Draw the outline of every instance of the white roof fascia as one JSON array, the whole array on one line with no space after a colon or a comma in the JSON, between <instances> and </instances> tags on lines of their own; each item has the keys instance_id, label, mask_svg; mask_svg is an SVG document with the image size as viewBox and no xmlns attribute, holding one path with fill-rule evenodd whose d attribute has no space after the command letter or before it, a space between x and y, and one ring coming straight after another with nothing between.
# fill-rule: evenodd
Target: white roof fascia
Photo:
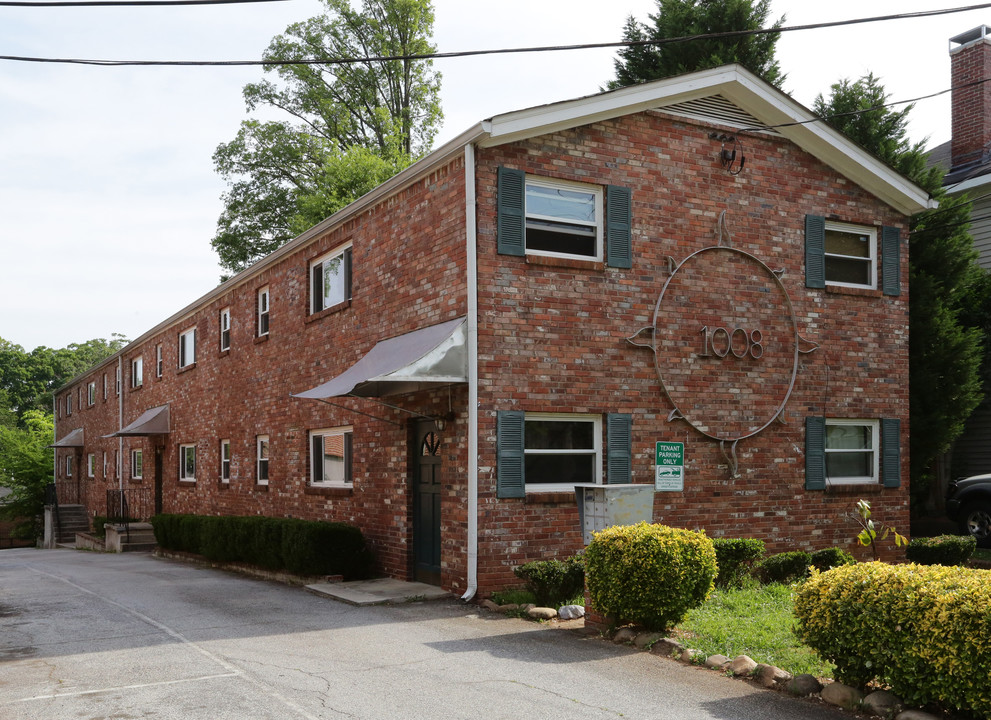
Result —
<instances>
[{"instance_id":1,"label":"white roof fascia","mask_svg":"<svg viewBox=\"0 0 991 720\"><path fill-rule=\"evenodd\" d=\"M991 181L991 173L989 173L964 180L945 186L944 189L947 193L956 195L975 188L979 188L988 185Z\"/></svg>"},{"instance_id":2,"label":"white roof fascia","mask_svg":"<svg viewBox=\"0 0 991 720\"><path fill-rule=\"evenodd\" d=\"M477 142L481 147L491 147L647 110L663 110L666 106L718 93L769 126L797 122L804 124L774 129L780 134L904 214L909 215L938 206L925 191L823 122L812 122L816 115L737 64L713 69L621 89L588 97L495 116L484 126L490 134Z\"/></svg>"}]
</instances>

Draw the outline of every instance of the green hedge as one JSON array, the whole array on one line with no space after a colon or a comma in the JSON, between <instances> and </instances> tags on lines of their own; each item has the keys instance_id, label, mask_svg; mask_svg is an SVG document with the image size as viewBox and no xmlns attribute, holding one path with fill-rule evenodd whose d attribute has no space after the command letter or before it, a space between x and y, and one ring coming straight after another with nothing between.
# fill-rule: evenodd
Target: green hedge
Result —
<instances>
[{"instance_id":1,"label":"green hedge","mask_svg":"<svg viewBox=\"0 0 991 720\"><path fill-rule=\"evenodd\" d=\"M652 630L666 630L681 621L690 609L700 606L712 591L717 570L715 551L711 540L702 533L641 522L632 526L614 526L596 534L585 552L586 578L592 606L599 612L616 622L624 621L636 623Z\"/></svg>"},{"instance_id":2,"label":"green hedge","mask_svg":"<svg viewBox=\"0 0 991 720\"><path fill-rule=\"evenodd\" d=\"M778 583L787 584L804 578L808 573L809 568L812 564L812 557L810 553L803 551L789 551L770 556L764 559L756 569L757 576L764 583Z\"/></svg>"},{"instance_id":3,"label":"green hedge","mask_svg":"<svg viewBox=\"0 0 991 720\"><path fill-rule=\"evenodd\" d=\"M795 604L798 637L825 659L835 664L837 680L861 687L874 679L887 685L910 705L923 706L932 703L984 717L991 717L991 578L988 571L953 567L887 564L874 562L844 566L822 574L816 572L797 589Z\"/></svg>"},{"instance_id":4,"label":"green hedge","mask_svg":"<svg viewBox=\"0 0 991 720\"><path fill-rule=\"evenodd\" d=\"M715 582L718 587L727 587L739 585L748 574L750 567L762 558L765 552L765 545L762 540L751 538L713 538L712 541L716 555L718 572Z\"/></svg>"},{"instance_id":5,"label":"green hedge","mask_svg":"<svg viewBox=\"0 0 991 720\"><path fill-rule=\"evenodd\" d=\"M562 560L534 561L514 568L514 575L526 581L527 588L534 596L537 605L549 607L558 607L580 595L584 587L585 569L583 556L578 555Z\"/></svg>"},{"instance_id":6,"label":"green hedge","mask_svg":"<svg viewBox=\"0 0 991 720\"><path fill-rule=\"evenodd\" d=\"M911 540L906 549L907 561L925 565L939 565L950 566L965 565L976 550L976 539L970 536L962 536L945 535L931 538L918 538Z\"/></svg>"},{"instance_id":7,"label":"green hedge","mask_svg":"<svg viewBox=\"0 0 991 720\"><path fill-rule=\"evenodd\" d=\"M164 549L194 553L216 562L242 562L273 570L282 570L301 575L343 575L347 580L368 577L371 572L373 557L359 529L347 524L254 516L248 517L181 515L158 515L152 518L157 544Z\"/></svg>"}]
</instances>

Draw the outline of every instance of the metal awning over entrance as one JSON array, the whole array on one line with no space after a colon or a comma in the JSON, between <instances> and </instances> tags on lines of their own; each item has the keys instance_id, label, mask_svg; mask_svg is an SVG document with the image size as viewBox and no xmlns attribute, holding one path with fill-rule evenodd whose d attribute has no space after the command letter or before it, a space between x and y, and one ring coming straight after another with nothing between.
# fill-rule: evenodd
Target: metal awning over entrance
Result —
<instances>
[{"instance_id":1,"label":"metal awning over entrance","mask_svg":"<svg viewBox=\"0 0 991 720\"><path fill-rule=\"evenodd\" d=\"M84 446L84 428L76 428L60 439L53 444L46 447L63 448L70 447L75 448Z\"/></svg>"},{"instance_id":2,"label":"metal awning over entrance","mask_svg":"<svg viewBox=\"0 0 991 720\"><path fill-rule=\"evenodd\" d=\"M466 319L463 317L379 342L363 357L346 371L329 381L310 390L291 395L298 398L319 399L344 396L379 397L416 391L438 385L467 382Z\"/></svg>"},{"instance_id":3,"label":"metal awning over entrance","mask_svg":"<svg viewBox=\"0 0 991 720\"><path fill-rule=\"evenodd\" d=\"M169 405L164 405L147 410L143 413L133 422L116 432L102 437L110 438L115 437L148 436L170 434L170 422Z\"/></svg>"}]
</instances>

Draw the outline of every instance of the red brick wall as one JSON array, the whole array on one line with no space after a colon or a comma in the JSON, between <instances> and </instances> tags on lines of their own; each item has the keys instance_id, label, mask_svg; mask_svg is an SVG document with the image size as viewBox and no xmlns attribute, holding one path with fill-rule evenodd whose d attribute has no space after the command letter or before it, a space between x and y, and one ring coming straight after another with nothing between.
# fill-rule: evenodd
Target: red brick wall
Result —
<instances>
[{"instance_id":1,"label":"red brick wall","mask_svg":"<svg viewBox=\"0 0 991 720\"><path fill-rule=\"evenodd\" d=\"M660 492L655 495L654 520L681 527L706 529L712 536L764 538L770 552L837 545L850 549L855 527L843 518L862 495L874 503L878 518L908 530L908 425L907 244L903 217L780 137L743 136L746 170L734 177L719 164L720 142L709 139L710 127L647 113L479 152L479 297L481 488L480 586L493 589L513 583L512 567L526 561L572 553L581 546L574 494L528 494L524 500L496 499L496 413L504 410L602 414L618 412L633 414L633 482L653 483L655 441L684 441L687 468L684 493ZM784 272L782 281L792 302L801 336L820 345L815 353L800 356L797 379L784 419L738 445L739 477L731 478L718 444L681 421L667 422L672 406L662 390L651 351L633 346L625 339L652 323L670 255L678 263L699 249L717 244L717 219L725 211L733 246ZM633 193L633 269L624 270L583 262L551 262L496 254L496 168L502 165L545 177L630 187ZM824 414L830 417L901 418L901 489L804 490L804 417ZM850 223L902 226L902 295L888 298L879 291L806 289L804 278L804 219L807 212ZM708 277L708 291L734 297L744 292L730 273ZM760 393L747 401L766 402Z\"/></svg>"},{"instance_id":2,"label":"red brick wall","mask_svg":"<svg viewBox=\"0 0 991 720\"><path fill-rule=\"evenodd\" d=\"M954 52L951 56L951 83L954 88L951 103L952 131L951 157L953 166L980 160L991 142L991 94L985 84L973 84L991 78L991 42L981 40Z\"/></svg>"}]
</instances>

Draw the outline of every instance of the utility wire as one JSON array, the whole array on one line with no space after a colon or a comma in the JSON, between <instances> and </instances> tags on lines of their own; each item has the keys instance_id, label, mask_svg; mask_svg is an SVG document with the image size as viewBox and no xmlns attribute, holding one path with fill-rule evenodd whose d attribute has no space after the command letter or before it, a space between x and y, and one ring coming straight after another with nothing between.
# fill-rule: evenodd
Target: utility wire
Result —
<instances>
[{"instance_id":1,"label":"utility wire","mask_svg":"<svg viewBox=\"0 0 991 720\"><path fill-rule=\"evenodd\" d=\"M219 61L188 61L108 60L30 57L20 56L0 56L0 60L27 62L95 65L102 66L236 66L333 65L404 60L429 60L488 55L511 54L645 46L660 46L709 39L722 39L805 30L810 30L903 19L916 19L991 8L991 2L971 6L869 17L803 25L751 30L745 30L646 40L554 46L543 46L435 53L347 58L279 60ZM136 3L161 4L168 2L189 2L192 0L164 0L160 3L147 0L132 0ZM16 4L22 0L0 0L0 6ZM129 0L107 4L126 4ZM54 3L39 3L45 5Z\"/></svg>"}]
</instances>

